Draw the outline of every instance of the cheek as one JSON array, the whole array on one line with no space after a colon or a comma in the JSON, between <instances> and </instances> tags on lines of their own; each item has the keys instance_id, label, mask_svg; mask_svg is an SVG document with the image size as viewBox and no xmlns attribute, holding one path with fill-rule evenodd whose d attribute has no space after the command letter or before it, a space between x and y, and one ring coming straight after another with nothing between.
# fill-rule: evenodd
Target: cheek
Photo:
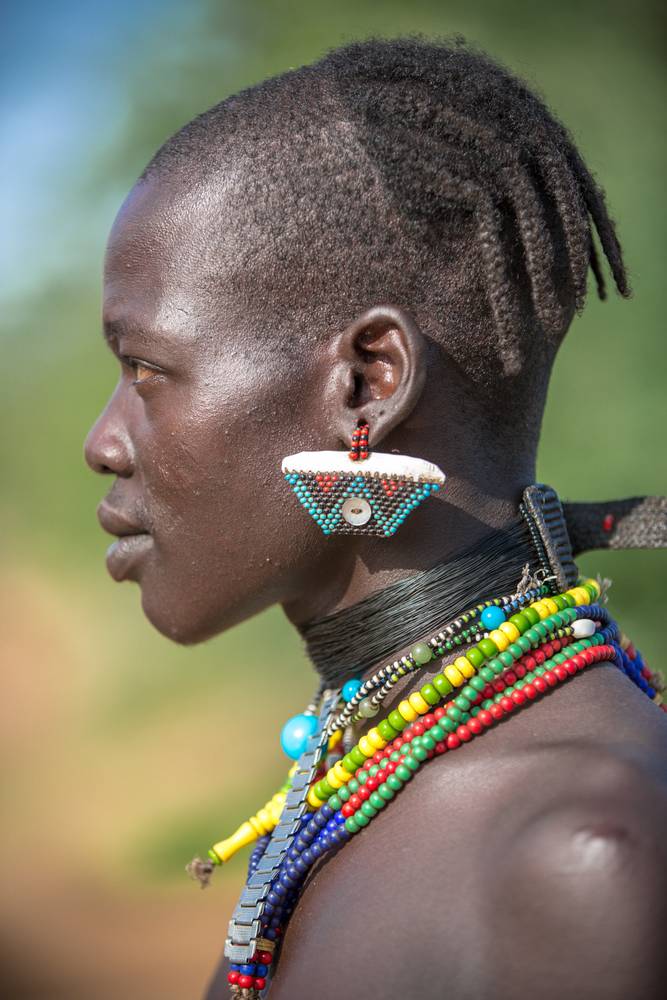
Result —
<instances>
[{"instance_id":1,"label":"cheek","mask_svg":"<svg viewBox=\"0 0 667 1000\"><path fill-rule=\"evenodd\" d=\"M183 414L183 418L165 434L162 430L146 443L146 458L142 464L142 477L153 519L155 535L162 542L186 539L204 546L215 539L253 536L273 516L279 517L287 499L280 469L282 448L275 435L266 435L259 426L248 432L247 422L236 413L200 413Z\"/></svg>"},{"instance_id":2,"label":"cheek","mask_svg":"<svg viewBox=\"0 0 667 1000\"><path fill-rule=\"evenodd\" d=\"M145 613L161 631L180 641L197 641L289 597L306 563L320 560L328 541L301 509L282 476L281 459L296 445L291 398L282 408L278 402L271 407L247 404L215 408L171 405L163 422L155 414L142 444L141 472L155 537L154 556L141 581Z\"/></svg>"}]
</instances>

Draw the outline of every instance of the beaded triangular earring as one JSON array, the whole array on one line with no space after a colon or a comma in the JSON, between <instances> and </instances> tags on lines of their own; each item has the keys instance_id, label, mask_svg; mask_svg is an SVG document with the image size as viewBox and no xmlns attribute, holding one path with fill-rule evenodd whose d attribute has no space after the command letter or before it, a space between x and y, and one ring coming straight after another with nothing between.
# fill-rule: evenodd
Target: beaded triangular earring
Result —
<instances>
[{"instance_id":1,"label":"beaded triangular earring","mask_svg":"<svg viewBox=\"0 0 667 1000\"><path fill-rule=\"evenodd\" d=\"M336 533L361 535L392 536L409 514L429 496L439 490L445 481L445 474L433 463L409 456L381 453L371 453L368 444L369 424L361 420L353 433L350 453L331 451L303 452L288 456L282 460L282 473L302 505L321 528L325 535Z\"/></svg>"}]
</instances>

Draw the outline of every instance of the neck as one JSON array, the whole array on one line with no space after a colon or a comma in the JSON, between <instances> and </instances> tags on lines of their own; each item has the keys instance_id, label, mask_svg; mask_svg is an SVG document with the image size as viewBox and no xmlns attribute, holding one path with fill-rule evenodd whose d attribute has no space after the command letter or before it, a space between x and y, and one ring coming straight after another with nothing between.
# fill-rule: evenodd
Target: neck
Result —
<instances>
[{"instance_id":1,"label":"neck","mask_svg":"<svg viewBox=\"0 0 667 1000\"><path fill-rule=\"evenodd\" d=\"M522 490L533 478L523 476L495 485L492 490L469 477L454 474L448 477L443 497L434 498L420 510L418 518L407 522L392 540L358 539L353 542L347 537L338 541L325 575L319 562L297 597L283 605L287 618L300 630L312 620L327 617L361 602L375 593L445 561L480 542L492 531L505 528L516 521Z\"/></svg>"}]
</instances>

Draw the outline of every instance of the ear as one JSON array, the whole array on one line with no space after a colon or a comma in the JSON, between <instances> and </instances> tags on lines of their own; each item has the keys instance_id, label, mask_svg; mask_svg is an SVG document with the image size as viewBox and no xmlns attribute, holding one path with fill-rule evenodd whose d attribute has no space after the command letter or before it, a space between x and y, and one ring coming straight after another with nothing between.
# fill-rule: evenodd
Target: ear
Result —
<instances>
[{"instance_id":1,"label":"ear","mask_svg":"<svg viewBox=\"0 0 667 1000\"><path fill-rule=\"evenodd\" d=\"M345 445L349 445L352 432L360 421L367 421L370 427L369 444L373 448L394 428L405 420L414 408L422 393L426 377L427 342L415 320L407 311L395 306L376 306L362 314L335 339L332 345L332 367L328 390L329 412L333 430Z\"/></svg>"}]
</instances>

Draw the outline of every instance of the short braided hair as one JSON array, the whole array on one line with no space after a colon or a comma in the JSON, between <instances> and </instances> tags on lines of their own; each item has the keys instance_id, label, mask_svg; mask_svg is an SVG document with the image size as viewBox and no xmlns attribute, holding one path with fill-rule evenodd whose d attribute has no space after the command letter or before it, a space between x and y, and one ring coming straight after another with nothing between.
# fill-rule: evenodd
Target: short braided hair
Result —
<instances>
[{"instance_id":1,"label":"short braided hair","mask_svg":"<svg viewBox=\"0 0 667 1000\"><path fill-rule=\"evenodd\" d=\"M630 293L619 242L601 189L585 165L568 132L526 84L486 55L459 40L436 42L415 38L360 41L332 51L319 61L267 81L222 102L189 123L160 149L142 177L168 171L201 178L223 173L232 158L240 158L247 165L242 197L235 199L245 235L239 261L264 287L246 295L247 308L275 303L287 348L310 330L337 330L359 310L387 300L412 309L424 328L455 361L463 376L494 395L503 380L505 400L508 380L523 391L531 384L525 370L529 361L542 397L555 352L575 313L583 309L590 267L601 299L607 294L596 238L621 296Z\"/></svg>"}]
</instances>

